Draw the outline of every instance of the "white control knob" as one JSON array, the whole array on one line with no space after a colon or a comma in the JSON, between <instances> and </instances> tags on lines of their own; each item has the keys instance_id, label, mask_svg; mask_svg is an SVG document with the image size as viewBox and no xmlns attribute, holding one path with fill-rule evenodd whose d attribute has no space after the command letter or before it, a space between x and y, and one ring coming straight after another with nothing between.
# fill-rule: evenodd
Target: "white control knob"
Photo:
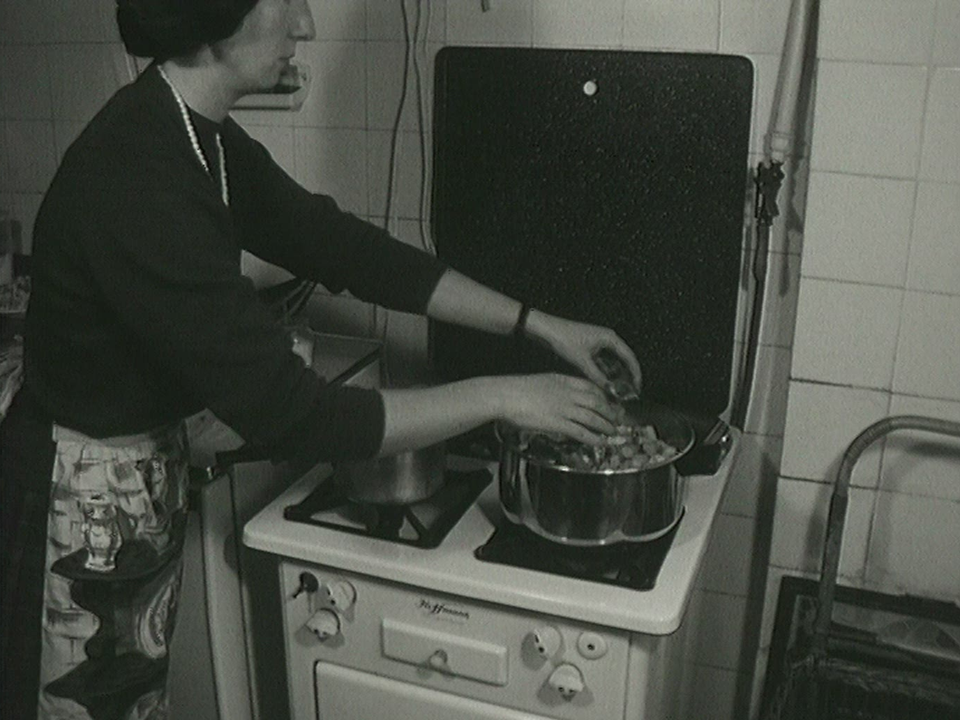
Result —
<instances>
[{"instance_id":1,"label":"white control knob","mask_svg":"<svg viewBox=\"0 0 960 720\"><path fill-rule=\"evenodd\" d=\"M560 651L562 644L562 637L558 629L553 626L542 626L533 631L531 638L537 653L546 659L550 659L557 656Z\"/></svg>"},{"instance_id":2,"label":"white control knob","mask_svg":"<svg viewBox=\"0 0 960 720\"><path fill-rule=\"evenodd\" d=\"M437 670L443 672L449 672L449 657L447 652L442 649L437 649L428 659L428 665Z\"/></svg>"},{"instance_id":3,"label":"white control knob","mask_svg":"<svg viewBox=\"0 0 960 720\"><path fill-rule=\"evenodd\" d=\"M565 701L571 701L577 694L583 691L585 687L583 677L579 669L573 665L569 664L560 664L550 675L548 681L549 685L555 689Z\"/></svg>"},{"instance_id":4,"label":"white control knob","mask_svg":"<svg viewBox=\"0 0 960 720\"><path fill-rule=\"evenodd\" d=\"M321 609L315 613L306 623L306 627L316 635L320 641L325 641L340 634L341 628L341 624L339 616L334 612L328 609Z\"/></svg>"},{"instance_id":5,"label":"white control knob","mask_svg":"<svg viewBox=\"0 0 960 720\"><path fill-rule=\"evenodd\" d=\"M329 603L338 610L342 611L346 611L355 603L357 595L355 588L349 581L342 580L330 584L326 588L326 592Z\"/></svg>"},{"instance_id":6,"label":"white control knob","mask_svg":"<svg viewBox=\"0 0 960 720\"><path fill-rule=\"evenodd\" d=\"M604 638L600 635L594 632L587 631L580 634L578 638L577 645L578 650L582 657L593 660L602 657L607 651L607 644Z\"/></svg>"}]
</instances>

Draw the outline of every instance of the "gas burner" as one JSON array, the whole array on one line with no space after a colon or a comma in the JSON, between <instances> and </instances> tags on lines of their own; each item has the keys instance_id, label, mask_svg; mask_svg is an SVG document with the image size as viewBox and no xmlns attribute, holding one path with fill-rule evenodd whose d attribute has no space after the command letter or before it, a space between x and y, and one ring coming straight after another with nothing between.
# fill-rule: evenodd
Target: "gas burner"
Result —
<instances>
[{"instance_id":1,"label":"gas burner","mask_svg":"<svg viewBox=\"0 0 960 720\"><path fill-rule=\"evenodd\" d=\"M657 577L679 526L679 522L668 533L656 539L640 543L617 543L609 546L591 547L564 546L541 537L523 526L507 523L497 528L486 543L474 551L475 557L482 561L497 563L637 590L651 590L655 585Z\"/></svg>"},{"instance_id":2,"label":"gas burner","mask_svg":"<svg viewBox=\"0 0 960 720\"><path fill-rule=\"evenodd\" d=\"M284 517L289 520L333 529L349 533L425 548L436 548L493 478L488 470L466 472L446 470L444 485L431 496L418 502L404 505L367 503L351 500L331 477L326 478L302 502L284 508Z\"/></svg>"}]
</instances>

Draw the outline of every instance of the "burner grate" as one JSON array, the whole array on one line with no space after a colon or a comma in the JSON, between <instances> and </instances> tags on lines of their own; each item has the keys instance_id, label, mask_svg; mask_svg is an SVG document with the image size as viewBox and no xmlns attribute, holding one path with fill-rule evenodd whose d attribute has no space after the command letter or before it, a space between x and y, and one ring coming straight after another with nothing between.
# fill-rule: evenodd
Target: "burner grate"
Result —
<instances>
[{"instance_id":1,"label":"burner grate","mask_svg":"<svg viewBox=\"0 0 960 720\"><path fill-rule=\"evenodd\" d=\"M670 532L654 540L640 543L621 543L598 547L582 547L564 546L541 537L523 526L506 523L494 531L487 543L473 551L475 557L482 561L505 564L546 573L638 590L650 590L655 586L657 577L680 524L679 521Z\"/></svg>"},{"instance_id":2,"label":"burner grate","mask_svg":"<svg viewBox=\"0 0 960 720\"><path fill-rule=\"evenodd\" d=\"M424 500L409 504L376 504L353 501L343 491L332 476L327 477L301 502L284 508L284 517L289 520L383 540L425 548L436 548L443 539L492 480L492 476L487 469L467 472L446 470L444 483L438 491Z\"/></svg>"}]
</instances>

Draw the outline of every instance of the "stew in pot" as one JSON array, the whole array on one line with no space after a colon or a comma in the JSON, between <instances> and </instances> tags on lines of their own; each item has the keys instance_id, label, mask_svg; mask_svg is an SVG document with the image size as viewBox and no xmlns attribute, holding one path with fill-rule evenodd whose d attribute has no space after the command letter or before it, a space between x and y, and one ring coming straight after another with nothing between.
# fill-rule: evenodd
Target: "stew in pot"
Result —
<instances>
[{"instance_id":1,"label":"stew in pot","mask_svg":"<svg viewBox=\"0 0 960 720\"><path fill-rule=\"evenodd\" d=\"M520 435L520 449L526 457L542 463L567 467L574 470L590 472L612 470L641 470L649 466L665 464L680 455L680 450L659 438L654 427L648 424L625 424L618 426L618 433L608 437L604 443L596 446L584 444L568 438L524 431Z\"/></svg>"}]
</instances>

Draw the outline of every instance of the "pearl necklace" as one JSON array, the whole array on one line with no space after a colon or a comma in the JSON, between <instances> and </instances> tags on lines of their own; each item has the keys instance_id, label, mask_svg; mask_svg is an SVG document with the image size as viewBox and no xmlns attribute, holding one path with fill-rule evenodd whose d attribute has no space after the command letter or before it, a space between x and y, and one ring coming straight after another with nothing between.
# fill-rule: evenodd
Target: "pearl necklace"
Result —
<instances>
[{"instance_id":1,"label":"pearl necklace","mask_svg":"<svg viewBox=\"0 0 960 720\"><path fill-rule=\"evenodd\" d=\"M190 116L185 102L160 65L156 65L159 73L170 89L177 103L192 147L196 156L208 175L213 176L205 156L201 148L195 128ZM220 170L220 178L221 196L225 205L229 207L229 194L227 178L226 160L220 133L216 133L215 138L217 147Z\"/></svg>"}]
</instances>

